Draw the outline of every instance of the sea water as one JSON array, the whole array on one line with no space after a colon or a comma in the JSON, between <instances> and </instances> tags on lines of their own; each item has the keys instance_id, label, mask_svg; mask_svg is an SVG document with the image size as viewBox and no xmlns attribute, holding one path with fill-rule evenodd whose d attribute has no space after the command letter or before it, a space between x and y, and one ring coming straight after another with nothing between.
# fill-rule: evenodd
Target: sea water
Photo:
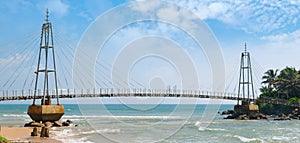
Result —
<instances>
[{"instance_id":1,"label":"sea water","mask_svg":"<svg viewBox=\"0 0 300 143\"><path fill-rule=\"evenodd\" d=\"M165 143L170 142L174 143L189 142L218 142L227 143L251 142L255 143L266 142L284 142L288 143L293 142L300 142L300 120L284 121L260 120L239 121L237 120L225 120L222 115L216 113L229 109L233 109L233 105L221 105L218 110L206 115L206 113L210 113L207 109L207 105L200 104L196 105L172 105L168 104L152 105L130 105L110 104L106 105L82 104L65 104L65 114L62 119L63 122L68 119L74 122L72 126L68 127L54 128L51 129L51 137L64 142L160 142ZM0 104L0 125L5 125L22 126L27 122L32 121L26 113L28 105L22 104L18 105L14 104ZM204 117L206 116L214 116L212 117Z\"/></svg>"}]
</instances>

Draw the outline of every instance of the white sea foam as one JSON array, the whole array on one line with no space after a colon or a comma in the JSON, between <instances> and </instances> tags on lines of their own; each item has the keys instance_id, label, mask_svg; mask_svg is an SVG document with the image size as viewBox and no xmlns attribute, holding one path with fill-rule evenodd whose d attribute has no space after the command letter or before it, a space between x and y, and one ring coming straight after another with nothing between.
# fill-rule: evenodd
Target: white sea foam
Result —
<instances>
[{"instance_id":1,"label":"white sea foam","mask_svg":"<svg viewBox=\"0 0 300 143\"><path fill-rule=\"evenodd\" d=\"M90 141L86 141L86 138L62 138L64 139L60 138L55 138L55 139L63 142L64 143L94 143Z\"/></svg>"},{"instance_id":2,"label":"white sea foam","mask_svg":"<svg viewBox=\"0 0 300 143\"><path fill-rule=\"evenodd\" d=\"M195 126L199 126L201 123L202 122L198 121L195 123Z\"/></svg>"},{"instance_id":3,"label":"white sea foam","mask_svg":"<svg viewBox=\"0 0 300 143\"><path fill-rule=\"evenodd\" d=\"M281 141L290 141L295 140L298 138L296 137L292 137L278 136L274 136L273 135L272 140Z\"/></svg>"},{"instance_id":4,"label":"white sea foam","mask_svg":"<svg viewBox=\"0 0 300 143\"><path fill-rule=\"evenodd\" d=\"M116 118L131 119L184 119L183 117L179 116L116 116L110 115L94 116L88 116L72 115L64 115L64 118L69 119L77 119L92 118Z\"/></svg>"},{"instance_id":5,"label":"white sea foam","mask_svg":"<svg viewBox=\"0 0 300 143\"><path fill-rule=\"evenodd\" d=\"M119 133L122 131L119 129L110 129L108 128L96 130L86 131L75 133L75 131L70 128L65 129L61 130L58 129L60 128L56 128L54 127L52 132L54 135L53 134L54 139L64 142L68 142L85 143L92 143L91 141L87 141L87 138L81 136L87 136L91 134L100 133L106 133L110 134L115 133Z\"/></svg>"},{"instance_id":6,"label":"white sea foam","mask_svg":"<svg viewBox=\"0 0 300 143\"><path fill-rule=\"evenodd\" d=\"M58 137L69 137L77 135L78 134L76 134L70 129L65 129L61 131L55 131L55 135Z\"/></svg>"},{"instance_id":7,"label":"white sea foam","mask_svg":"<svg viewBox=\"0 0 300 143\"><path fill-rule=\"evenodd\" d=\"M218 128L211 128L199 127L198 130L201 131L226 131L226 129Z\"/></svg>"},{"instance_id":8,"label":"white sea foam","mask_svg":"<svg viewBox=\"0 0 300 143\"><path fill-rule=\"evenodd\" d=\"M84 134L84 135L88 134L99 133L119 133L122 131L119 129L102 129L98 130L94 130L90 131L82 132L79 134Z\"/></svg>"},{"instance_id":9,"label":"white sea foam","mask_svg":"<svg viewBox=\"0 0 300 143\"><path fill-rule=\"evenodd\" d=\"M64 118L99 118L102 116L97 116L91 115L91 116L77 115L64 115Z\"/></svg>"},{"instance_id":10,"label":"white sea foam","mask_svg":"<svg viewBox=\"0 0 300 143\"><path fill-rule=\"evenodd\" d=\"M89 141L86 141L86 138L82 137L79 138L74 136L80 135L77 133L73 133L75 132L71 129L64 129L61 131L52 131L52 132L54 135L54 139L64 142L69 142L84 143L93 143ZM54 130L57 128L53 128Z\"/></svg>"},{"instance_id":11,"label":"white sea foam","mask_svg":"<svg viewBox=\"0 0 300 143\"><path fill-rule=\"evenodd\" d=\"M26 114L3 114L4 117L28 117L28 115Z\"/></svg>"},{"instance_id":12,"label":"white sea foam","mask_svg":"<svg viewBox=\"0 0 300 143\"><path fill-rule=\"evenodd\" d=\"M195 123L195 126L199 126L201 124L217 124L219 122L209 121L200 121L202 120L198 121Z\"/></svg>"},{"instance_id":13,"label":"white sea foam","mask_svg":"<svg viewBox=\"0 0 300 143\"><path fill-rule=\"evenodd\" d=\"M257 141L264 142L260 139L254 138L249 138L237 135L232 136L235 137L239 139L239 140L243 142L248 142Z\"/></svg>"},{"instance_id":14,"label":"white sea foam","mask_svg":"<svg viewBox=\"0 0 300 143\"><path fill-rule=\"evenodd\" d=\"M56 139L63 142L64 143L94 143L90 141L85 141L84 138L80 138L82 139Z\"/></svg>"},{"instance_id":15,"label":"white sea foam","mask_svg":"<svg viewBox=\"0 0 300 143\"><path fill-rule=\"evenodd\" d=\"M218 128L206 128L206 130L213 131L226 131L226 129Z\"/></svg>"},{"instance_id":16,"label":"white sea foam","mask_svg":"<svg viewBox=\"0 0 300 143\"><path fill-rule=\"evenodd\" d=\"M101 116L104 118L114 118L129 119L183 119L183 117L177 116Z\"/></svg>"}]
</instances>

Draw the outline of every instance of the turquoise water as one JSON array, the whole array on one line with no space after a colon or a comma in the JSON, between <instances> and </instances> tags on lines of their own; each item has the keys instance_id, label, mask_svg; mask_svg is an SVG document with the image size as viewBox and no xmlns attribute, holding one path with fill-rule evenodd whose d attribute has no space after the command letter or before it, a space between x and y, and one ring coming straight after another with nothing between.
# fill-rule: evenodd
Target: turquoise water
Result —
<instances>
[{"instance_id":1,"label":"turquoise water","mask_svg":"<svg viewBox=\"0 0 300 143\"><path fill-rule=\"evenodd\" d=\"M71 119L77 126L58 128L54 128L50 131L52 137L65 142L154 142L171 142L175 143L188 142L223 142L227 143L252 142L294 142L296 143L300 141L300 120L286 121L272 121L264 120L248 121L224 120L222 115L212 113L229 109L233 109L233 105L222 105L211 112L204 112L214 108L207 108L207 105L168 105L164 104L156 105L121 105L117 104L103 105L92 105L88 104L84 105L70 104L65 104L65 114L62 120ZM27 105L0 104L0 125L8 125L23 126L25 122L31 121L26 113ZM214 120L210 121L210 115Z\"/></svg>"}]
</instances>

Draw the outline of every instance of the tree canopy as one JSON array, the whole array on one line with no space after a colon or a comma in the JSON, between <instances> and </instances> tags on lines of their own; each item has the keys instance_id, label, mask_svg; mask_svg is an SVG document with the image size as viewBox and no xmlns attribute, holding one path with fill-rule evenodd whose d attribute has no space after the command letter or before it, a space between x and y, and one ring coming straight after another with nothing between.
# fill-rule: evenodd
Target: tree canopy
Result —
<instances>
[{"instance_id":1,"label":"tree canopy","mask_svg":"<svg viewBox=\"0 0 300 143\"><path fill-rule=\"evenodd\" d=\"M298 71L294 68L290 67L286 67L278 73L279 70L275 70L271 69L265 72L262 78L262 82L263 86L260 88L261 94L260 96L275 98L277 98L291 100L299 99L300 97L300 71Z\"/></svg>"}]
</instances>

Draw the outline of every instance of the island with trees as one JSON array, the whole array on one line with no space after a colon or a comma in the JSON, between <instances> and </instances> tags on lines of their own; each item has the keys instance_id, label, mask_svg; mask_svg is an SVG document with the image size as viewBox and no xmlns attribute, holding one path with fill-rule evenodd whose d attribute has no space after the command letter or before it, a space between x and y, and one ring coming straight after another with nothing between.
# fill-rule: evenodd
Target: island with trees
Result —
<instances>
[{"instance_id":1,"label":"island with trees","mask_svg":"<svg viewBox=\"0 0 300 143\"><path fill-rule=\"evenodd\" d=\"M299 117L297 105L299 105L300 91L300 70L296 70L295 68L291 67L287 67L279 71L278 69L274 70L275 69L270 69L264 73L263 77L262 78L262 86L260 89L261 93L259 98L263 99L278 100L284 101L287 102L287 105L283 105L266 103L260 102L260 100L257 101L257 105L259 106L260 112L266 114L271 115L275 115L281 117L281 119L289 119L293 118L295 119L299 119ZM293 106L290 105L295 105Z\"/></svg>"}]
</instances>

